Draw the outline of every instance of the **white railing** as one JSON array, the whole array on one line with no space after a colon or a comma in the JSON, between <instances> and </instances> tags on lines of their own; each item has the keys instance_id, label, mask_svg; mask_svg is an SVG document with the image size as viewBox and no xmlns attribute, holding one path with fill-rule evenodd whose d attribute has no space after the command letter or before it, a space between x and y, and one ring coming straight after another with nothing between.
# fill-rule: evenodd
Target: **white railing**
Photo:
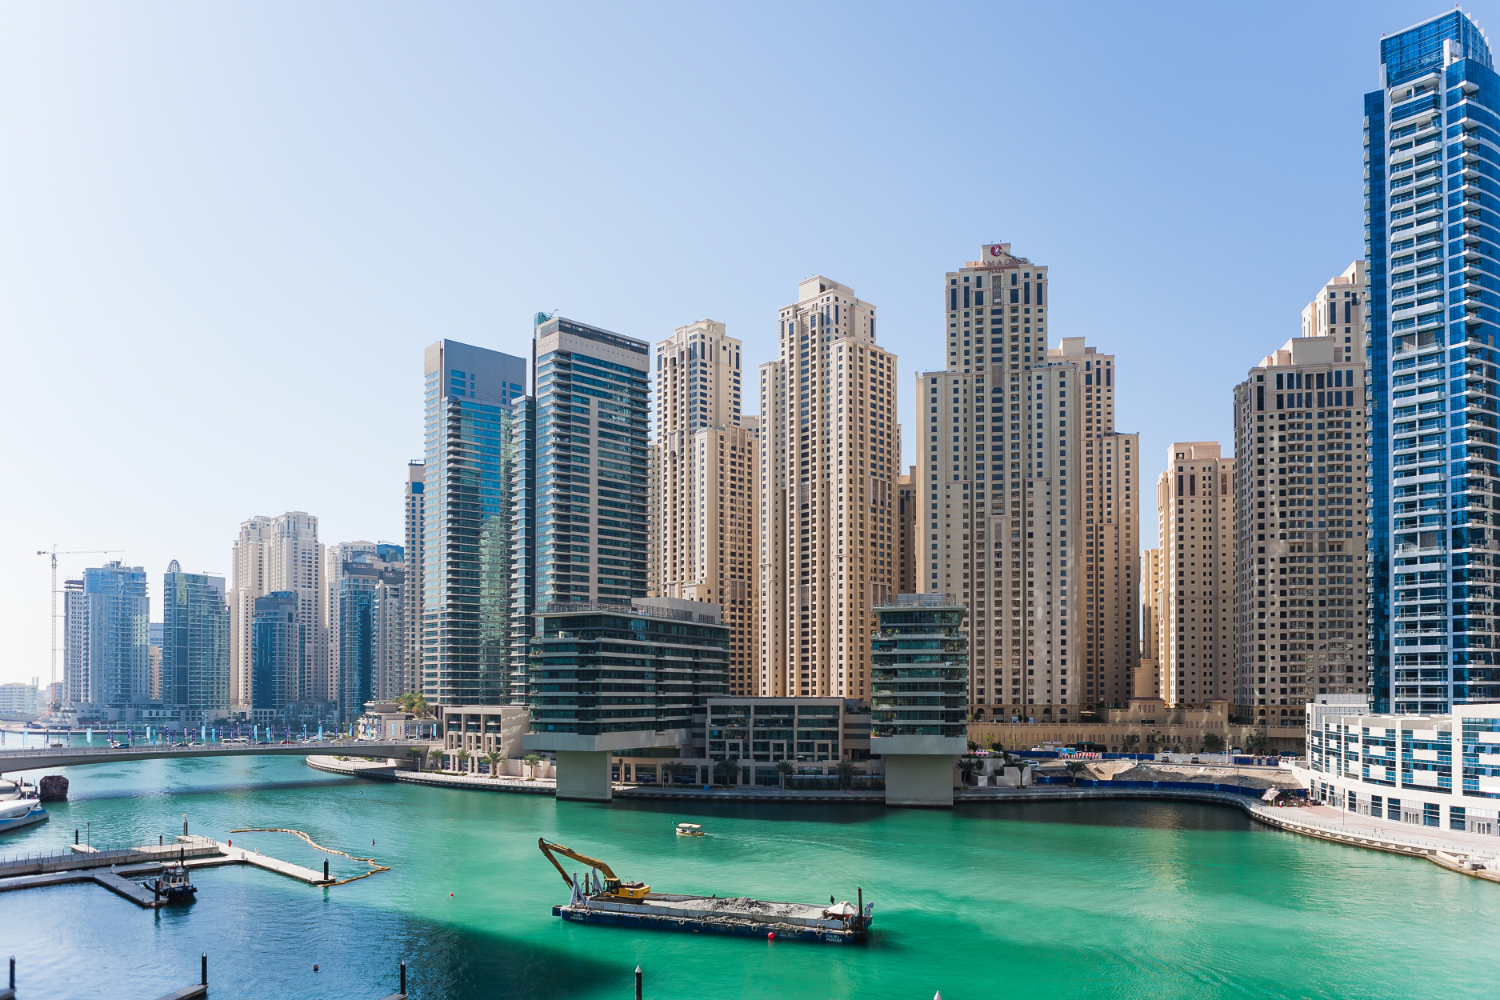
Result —
<instances>
[{"instance_id":1,"label":"white railing","mask_svg":"<svg viewBox=\"0 0 1500 1000\"><path fill-rule=\"evenodd\" d=\"M1335 823L1313 818L1304 818L1296 815L1297 810L1293 809L1252 806L1252 812L1258 816L1263 815L1274 825L1304 826L1340 835L1380 841L1391 844L1429 848L1456 854L1471 855L1476 854L1492 858L1500 858L1500 841L1492 848L1481 845L1465 844L1449 840L1436 840L1408 835L1384 829Z\"/></svg>"},{"instance_id":2,"label":"white railing","mask_svg":"<svg viewBox=\"0 0 1500 1000\"><path fill-rule=\"evenodd\" d=\"M80 756L131 753L144 755L176 752L190 754L206 751L242 751L259 748L272 749L287 747L337 747L343 749L373 749L377 747L392 747L425 746L437 742L431 739L405 738L401 739L366 740L332 739L317 740L313 739L298 741L292 744L272 743L227 744L219 743L184 746L158 745L136 745L116 748L100 747L12 748L0 746L0 760L12 757L70 755Z\"/></svg>"}]
</instances>

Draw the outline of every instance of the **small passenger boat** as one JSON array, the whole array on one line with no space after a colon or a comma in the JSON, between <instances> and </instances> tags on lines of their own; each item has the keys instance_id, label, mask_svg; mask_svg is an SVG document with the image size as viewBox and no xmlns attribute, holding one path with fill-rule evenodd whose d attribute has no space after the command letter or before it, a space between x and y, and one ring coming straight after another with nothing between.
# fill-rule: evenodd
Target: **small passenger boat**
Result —
<instances>
[{"instance_id":1,"label":"small passenger boat","mask_svg":"<svg viewBox=\"0 0 1500 1000\"><path fill-rule=\"evenodd\" d=\"M697 824L683 822L676 826L676 836L704 836L701 826Z\"/></svg>"}]
</instances>

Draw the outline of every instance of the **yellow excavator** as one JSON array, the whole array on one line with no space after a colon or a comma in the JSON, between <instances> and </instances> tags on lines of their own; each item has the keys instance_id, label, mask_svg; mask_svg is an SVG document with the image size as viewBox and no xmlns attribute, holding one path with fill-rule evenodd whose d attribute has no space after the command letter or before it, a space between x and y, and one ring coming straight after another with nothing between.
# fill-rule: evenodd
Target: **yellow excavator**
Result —
<instances>
[{"instance_id":1,"label":"yellow excavator","mask_svg":"<svg viewBox=\"0 0 1500 1000\"><path fill-rule=\"evenodd\" d=\"M538 847L558 871L570 889L574 888L574 881L553 855L559 854L598 870L603 877L603 884L595 893L623 900L641 901L650 894L650 886L640 881L623 882L606 863L582 854L562 845L539 838Z\"/></svg>"}]
</instances>

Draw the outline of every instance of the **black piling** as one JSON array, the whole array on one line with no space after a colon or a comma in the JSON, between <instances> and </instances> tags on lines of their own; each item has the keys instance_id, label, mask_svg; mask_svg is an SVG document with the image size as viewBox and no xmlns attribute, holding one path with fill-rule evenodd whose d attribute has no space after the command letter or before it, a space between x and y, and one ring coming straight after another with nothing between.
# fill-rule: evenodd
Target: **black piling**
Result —
<instances>
[{"instance_id":1,"label":"black piling","mask_svg":"<svg viewBox=\"0 0 1500 1000\"><path fill-rule=\"evenodd\" d=\"M323 875L324 881L329 881L330 877L329 860L325 858L323 865Z\"/></svg>"},{"instance_id":2,"label":"black piling","mask_svg":"<svg viewBox=\"0 0 1500 1000\"><path fill-rule=\"evenodd\" d=\"M79 834L80 832L78 828L75 828L75 845L79 844Z\"/></svg>"},{"instance_id":3,"label":"black piling","mask_svg":"<svg viewBox=\"0 0 1500 1000\"><path fill-rule=\"evenodd\" d=\"M9 960L9 987L13 992L16 982L15 970L16 962L14 956L11 956Z\"/></svg>"},{"instance_id":4,"label":"black piling","mask_svg":"<svg viewBox=\"0 0 1500 1000\"><path fill-rule=\"evenodd\" d=\"M636 1000L642 1000L642 971L639 965L635 968L635 994Z\"/></svg>"},{"instance_id":5,"label":"black piling","mask_svg":"<svg viewBox=\"0 0 1500 1000\"><path fill-rule=\"evenodd\" d=\"M407 994L406 979L407 966L405 960L400 961L400 987L399 992L403 995Z\"/></svg>"},{"instance_id":6,"label":"black piling","mask_svg":"<svg viewBox=\"0 0 1500 1000\"><path fill-rule=\"evenodd\" d=\"M206 952L201 954L201 985L207 985L208 964Z\"/></svg>"}]
</instances>

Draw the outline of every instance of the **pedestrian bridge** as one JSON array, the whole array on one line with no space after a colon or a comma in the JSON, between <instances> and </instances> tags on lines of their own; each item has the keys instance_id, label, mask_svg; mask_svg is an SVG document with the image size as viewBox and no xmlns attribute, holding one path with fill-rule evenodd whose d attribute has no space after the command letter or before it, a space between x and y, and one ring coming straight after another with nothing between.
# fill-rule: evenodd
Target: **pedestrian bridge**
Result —
<instances>
[{"instance_id":1,"label":"pedestrian bridge","mask_svg":"<svg viewBox=\"0 0 1500 1000\"><path fill-rule=\"evenodd\" d=\"M317 755L410 759L413 747L425 754L442 744L427 740L332 740L324 739L281 744L260 743L208 744L184 746L139 746L116 748L80 747L62 747L27 749L0 747L0 773L106 763L169 759L280 755L306 756Z\"/></svg>"}]
</instances>

